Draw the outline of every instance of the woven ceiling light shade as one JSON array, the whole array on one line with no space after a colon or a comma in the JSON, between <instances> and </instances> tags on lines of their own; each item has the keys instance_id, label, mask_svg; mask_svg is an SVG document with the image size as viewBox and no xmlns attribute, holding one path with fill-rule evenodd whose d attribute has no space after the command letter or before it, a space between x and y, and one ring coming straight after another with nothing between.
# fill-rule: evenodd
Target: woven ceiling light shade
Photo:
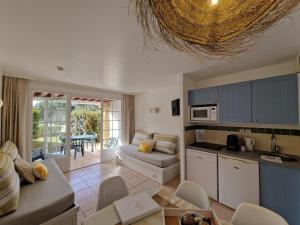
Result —
<instances>
[{"instance_id":1,"label":"woven ceiling light shade","mask_svg":"<svg viewBox=\"0 0 300 225\"><path fill-rule=\"evenodd\" d=\"M182 51L199 55L210 54L208 55L224 56L233 55L245 51L249 46L253 44L253 40L261 34L272 25L290 13L296 7L300 0L131 0L134 5L137 16L138 22L143 29L146 43L150 40L160 38L170 46Z\"/></svg>"}]
</instances>

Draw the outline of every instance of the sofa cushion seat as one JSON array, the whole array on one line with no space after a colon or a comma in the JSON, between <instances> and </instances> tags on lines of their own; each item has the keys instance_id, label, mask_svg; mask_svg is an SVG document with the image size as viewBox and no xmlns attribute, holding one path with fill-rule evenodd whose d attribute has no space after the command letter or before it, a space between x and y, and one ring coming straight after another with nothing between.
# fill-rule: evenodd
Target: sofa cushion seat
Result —
<instances>
[{"instance_id":1,"label":"sofa cushion seat","mask_svg":"<svg viewBox=\"0 0 300 225\"><path fill-rule=\"evenodd\" d=\"M138 148L138 146L134 145L127 145L125 146L120 146L119 148L119 152L126 155L143 161L159 167L164 168L168 167L178 162L176 155L172 155L160 152L154 151L153 151L150 153L144 153L137 150Z\"/></svg>"},{"instance_id":2,"label":"sofa cushion seat","mask_svg":"<svg viewBox=\"0 0 300 225\"><path fill-rule=\"evenodd\" d=\"M74 193L70 185L57 165L54 160L50 159L43 161L42 163L47 166L49 173L48 179L44 181L39 180L33 184L22 185L20 192L19 209L16 211L3 217L0 217L0 225L17 225L24 224L37 225L45 222L57 216L70 208L74 205Z\"/></svg>"}]
</instances>

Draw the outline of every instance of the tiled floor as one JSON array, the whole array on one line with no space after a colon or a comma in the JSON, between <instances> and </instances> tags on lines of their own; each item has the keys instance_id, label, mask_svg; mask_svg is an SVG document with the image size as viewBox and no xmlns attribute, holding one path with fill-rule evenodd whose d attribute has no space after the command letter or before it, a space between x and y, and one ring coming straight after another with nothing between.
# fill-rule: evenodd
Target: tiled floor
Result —
<instances>
[{"instance_id":1,"label":"tiled floor","mask_svg":"<svg viewBox=\"0 0 300 225\"><path fill-rule=\"evenodd\" d=\"M75 193L75 202L80 208L78 215L78 224L81 224L82 219L96 211L96 206L98 186L101 181L107 178L112 176L119 175L123 177L129 189L130 193L133 193L142 190L146 187L152 186L165 187L168 191L173 192L175 191L181 179L178 177L163 186L153 180L146 177L139 173L121 165L117 165L115 161L109 161L109 162L98 164L84 168L65 173L66 178L70 181L72 187ZM233 210L212 201L212 208L214 209L221 219L230 220L233 214Z\"/></svg>"},{"instance_id":2,"label":"tiled floor","mask_svg":"<svg viewBox=\"0 0 300 225\"><path fill-rule=\"evenodd\" d=\"M94 149L93 153L92 150L90 143L88 147L86 145L85 148L85 153L84 158L81 153L82 152L78 152L75 160L74 157L74 150L71 150L72 158L71 156L70 169L72 170L81 168L100 163L100 149L101 147L99 143L98 143Z\"/></svg>"}]
</instances>

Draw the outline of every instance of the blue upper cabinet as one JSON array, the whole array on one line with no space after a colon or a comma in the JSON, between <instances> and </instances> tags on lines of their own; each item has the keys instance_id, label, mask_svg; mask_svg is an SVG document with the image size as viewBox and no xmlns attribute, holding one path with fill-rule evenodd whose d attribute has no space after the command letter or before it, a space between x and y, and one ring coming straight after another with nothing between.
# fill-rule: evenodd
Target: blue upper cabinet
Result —
<instances>
[{"instance_id":1,"label":"blue upper cabinet","mask_svg":"<svg viewBox=\"0 0 300 225\"><path fill-rule=\"evenodd\" d=\"M299 225L300 223L300 173L300 169L287 168L275 165L271 165L262 163L260 166L260 197L262 206L271 210L277 213L287 220L289 225Z\"/></svg>"},{"instance_id":2,"label":"blue upper cabinet","mask_svg":"<svg viewBox=\"0 0 300 225\"><path fill-rule=\"evenodd\" d=\"M257 123L282 124L298 124L298 80L296 74L291 74L293 75L288 75L252 81L252 122Z\"/></svg>"},{"instance_id":3,"label":"blue upper cabinet","mask_svg":"<svg viewBox=\"0 0 300 225\"><path fill-rule=\"evenodd\" d=\"M188 104L191 105L198 105L213 104L217 104L218 102L218 88L216 87L209 87L211 88L206 88L202 89L192 90L188 92Z\"/></svg>"},{"instance_id":4,"label":"blue upper cabinet","mask_svg":"<svg viewBox=\"0 0 300 225\"><path fill-rule=\"evenodd\" d=\"M219 88L219 121L222 122L251 123L251 82L243 82L239 83L221 86Z\"/></svg>"}]
</instances>

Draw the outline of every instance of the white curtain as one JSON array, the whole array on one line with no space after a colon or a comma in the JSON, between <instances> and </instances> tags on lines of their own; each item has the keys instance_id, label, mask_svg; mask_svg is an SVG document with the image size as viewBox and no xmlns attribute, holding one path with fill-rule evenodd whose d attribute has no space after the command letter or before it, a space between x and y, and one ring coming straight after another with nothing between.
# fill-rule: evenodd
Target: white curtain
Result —
<instances>
[{"instance_id":1,"label":"white curtain","mask_svg":"<svg viewBox=\"0 0 300 225\"><path fill-rule=\"evenodd\" d=\"M134 106L134 96L132 95L123 95L122 106L122 145L126 145L130 144L132 140L135 133L135 125Z\"/></svg>"}]
</instances>

